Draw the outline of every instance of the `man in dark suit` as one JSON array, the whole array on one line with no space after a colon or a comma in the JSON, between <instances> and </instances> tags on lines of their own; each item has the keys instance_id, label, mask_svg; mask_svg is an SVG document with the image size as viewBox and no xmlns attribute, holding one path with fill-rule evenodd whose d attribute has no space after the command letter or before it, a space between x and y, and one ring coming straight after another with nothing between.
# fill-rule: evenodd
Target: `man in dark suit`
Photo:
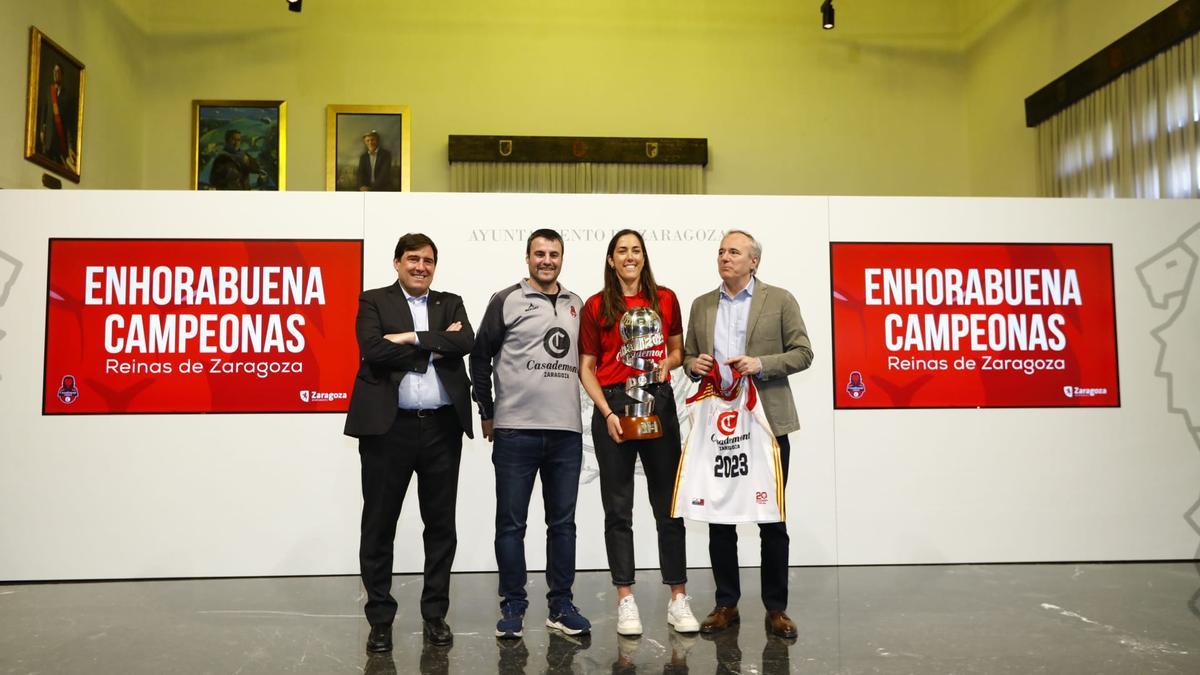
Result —
<instances>
[{"instance_id":1,"label":"man in dark suit","mask_svg":"<svg viewBox=\"0 0 1200 675\"><path fill-rule=\"evenodd\" d=\"M395 530L406 491L414 472L418 479L418 497L424 529L424 586L420 605L426 638L435 645L449 645L454 637L445 619L449 604L450 572L457 545L455 511L463 432L472 437L469 380L463 357L471 351L475 337L459 295L428 290L437 264L437 246L425 234L406 234L399 239L393 254L398 283L362 292L355 326L361 361L349 407L344 433L359 439L363 498L360 547L360 569L367 596L365 612L371 627L366 650L381 653L392 649L391 627L398 605L390 593Z\"/></svg>"},{"instance_id":2,"label":"man in dark suit","mask_svg":"<svg viewBox=\"0 0 1200 675\"><path fill-rule=\"evenodd\" d=\"M392 166L392 155L388 150L380 146L380 135L373 129L362 137L365 149L360 158L357 173L357 180L360 191L399 191L400 187L398 182L393 179Z\"/></svg>"}]
</instances>

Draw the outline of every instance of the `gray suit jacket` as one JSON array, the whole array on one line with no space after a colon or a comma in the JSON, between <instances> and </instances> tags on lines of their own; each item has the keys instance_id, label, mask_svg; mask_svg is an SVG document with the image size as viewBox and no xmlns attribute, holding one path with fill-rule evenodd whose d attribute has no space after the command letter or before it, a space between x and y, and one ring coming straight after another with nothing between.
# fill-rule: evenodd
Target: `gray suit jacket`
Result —
<instances>
[{"instance_id":1,"label":"gray suit jacket","mask_svg":"<svg viewBox=\"0 0 1200 675\"><path fill-rule=\"evenodd\" d=\"M748 319L746 354L761 359L762 369L755 382L768 420L775 435L784 435L800 429L798 418L787 377L809 367L814 356L797 301L787 290L769 285L756 278ZM691 365L700 354L712 354L719 293L719 288L697 297L691 305L684 348L684 369L690 374Z\"/></svg>"}]
</instances>

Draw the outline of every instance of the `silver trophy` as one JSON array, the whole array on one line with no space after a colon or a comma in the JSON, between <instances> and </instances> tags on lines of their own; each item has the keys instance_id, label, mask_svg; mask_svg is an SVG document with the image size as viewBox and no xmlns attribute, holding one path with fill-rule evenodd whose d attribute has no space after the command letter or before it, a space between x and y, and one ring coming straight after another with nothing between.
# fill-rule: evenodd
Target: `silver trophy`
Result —
<instances>
[{"instance_id":1,"label":"silver trophy","mask_svg":"<svg viewBox=\"0 0 1200 675\"><path fill-rule=\"evenodd\" d=\"M617 355L618 360L641 373L626 379L626 394L637 402L624 406L624 415L618 415L624 438L636 440L657 438L663 435L661 420L654 412L654 397L645 390L646 386L660 382L659 361L648 352L665 343L661 318L652 308L641 307L627 311L620 321L619 330L623 343Z\"/></svg>"}]
</instances>

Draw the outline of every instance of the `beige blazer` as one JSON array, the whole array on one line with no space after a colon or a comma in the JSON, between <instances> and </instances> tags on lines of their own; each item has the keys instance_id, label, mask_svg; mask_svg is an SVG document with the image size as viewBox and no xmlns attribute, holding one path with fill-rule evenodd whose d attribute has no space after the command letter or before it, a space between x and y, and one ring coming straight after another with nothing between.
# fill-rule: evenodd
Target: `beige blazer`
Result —
<instances>
[{"instance_id":1,"label":"beige blazer","mask_svg":"<svg viewBox=\"0 0 1200 675\"><path fill-rule=\"evenodd\" d=\"M748 319L746 354L760 358L763 368L755 383L763 403L763 408L773 433L779 436L798 430L800 426L787 376L808 368L814 356L797 300L787 290L769 285L756 278ZM719 293L719 288L695 298L690 310L684 349L684 369L690 374L691 365L700 354L712 354Z\"/></svg>"}]
</instances>

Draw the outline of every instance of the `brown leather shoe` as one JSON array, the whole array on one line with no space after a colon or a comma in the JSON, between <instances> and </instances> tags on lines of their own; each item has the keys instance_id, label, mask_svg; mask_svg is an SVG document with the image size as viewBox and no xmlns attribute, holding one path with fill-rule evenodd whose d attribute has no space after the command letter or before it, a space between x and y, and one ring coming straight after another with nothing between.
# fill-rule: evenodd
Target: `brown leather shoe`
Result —
<instances>
[{"instance_id":1,"label":"brown leather shoe","mask_svg":"<svg viewBox=\"0 0 1200 675\"><path fill-rule=\"evenodd\" d=\"M701 624L700 629L700 633L710 634L722 631L740 622L740 616L737 608L733 607L717 606L710 612Z\"/></svg>"},{"instance_id":2,"label":"brown leather shoe","mask_svg":"<svg viewBox=\"0 0 1200 675\"><path fill-rule=\"evenodd\" d=\"M796 625L783 610L771 610L767 613L765 621L767 630L774 635L783 638L792 639L797 637L798 633Z\"/></svg>"}]
</instances>

